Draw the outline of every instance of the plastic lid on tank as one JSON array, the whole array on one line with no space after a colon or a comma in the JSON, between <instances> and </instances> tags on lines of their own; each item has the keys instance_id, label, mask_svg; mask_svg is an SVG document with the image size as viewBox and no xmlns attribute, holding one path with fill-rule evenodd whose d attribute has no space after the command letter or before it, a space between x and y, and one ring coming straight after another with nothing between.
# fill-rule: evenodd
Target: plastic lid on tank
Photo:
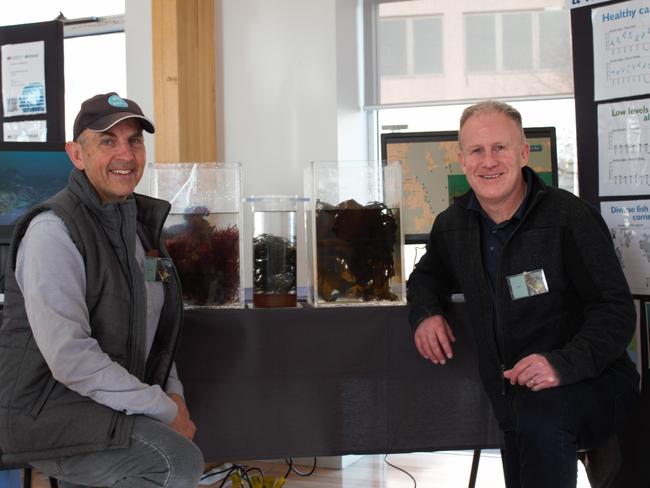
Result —
<instances>
[{"instance_id":1,"label":"plastic lid on tank","mask_svg":"<svg viewBox=\"0 0 650 488\"><path fill-rule=\"evenodd\" d=\"M294 195L278 195L270 194L268 195L252 195L244 199L245 202L250 203L254 212L261 211L296 211L298 204L308 202L309 198L305 197L301 197Z\"/></svg>"}]
</instances>

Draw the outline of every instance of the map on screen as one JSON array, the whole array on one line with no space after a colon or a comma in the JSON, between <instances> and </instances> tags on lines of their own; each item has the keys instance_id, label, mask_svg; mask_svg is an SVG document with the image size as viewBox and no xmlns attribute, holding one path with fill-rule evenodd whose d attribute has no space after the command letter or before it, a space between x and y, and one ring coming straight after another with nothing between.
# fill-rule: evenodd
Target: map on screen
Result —
<instances>
[{"instance_id":1,"label":"map on screen","mask_svg":"<svg viewBox=\"0 0 650 488\"><path fill-rule=\"evenodd\" d=\"M461 167L458 156L457 131L452 131L440 132L382 134L382 159L388 161L398 160L402 162L403 206L401 214L406 243L425 243L436 216L448 207L456 198L470 189ZM557 186L557 165L555 141L555 127L524 129L531 148L529 164L542 178L549 185Z\"/></svg>"}]
</instances>

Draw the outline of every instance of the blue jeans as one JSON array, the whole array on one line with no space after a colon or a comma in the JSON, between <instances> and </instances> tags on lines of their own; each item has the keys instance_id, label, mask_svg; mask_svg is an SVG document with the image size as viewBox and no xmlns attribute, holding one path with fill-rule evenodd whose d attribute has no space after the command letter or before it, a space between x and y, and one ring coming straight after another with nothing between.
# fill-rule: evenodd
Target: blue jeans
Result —
<instances>
[{"instance_id":1,"label":"blue jeans","mask_svg":"<svg viewBox=\"0 0 650 488\"><path fill-rule=\"evenodd\" d=\"M136 488L196 488L202 474L204 463L202 454L196 445L164 424L139 414L135 419L130 448L114 449L30 463L37 469L47 476L61 480L61 488L103 487Z\"/></svg>"},{"instance_id":2,"label":"blue jeans","mask_svg":"<svg viewBox=\"0 0 650 488\"><path fill-rule=\"evenodd\" d=\"M606 371L600 377L565 386L534 392L524 387L517 387L514 395L515 429L505 432L504 466L507 488L575 488L577 480L577 449L590 449L606 441L619 431L629 415L638 396L636 386L627 379L621 379L614 373Z\"/></svg>"}]
</instances>

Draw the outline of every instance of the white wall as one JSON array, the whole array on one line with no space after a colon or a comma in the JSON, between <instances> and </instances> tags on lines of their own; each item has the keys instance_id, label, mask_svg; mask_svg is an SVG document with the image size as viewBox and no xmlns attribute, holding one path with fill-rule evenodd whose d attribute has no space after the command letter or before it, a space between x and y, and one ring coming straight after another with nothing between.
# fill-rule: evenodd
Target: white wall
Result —
<instances>
[{"instance_id":1,"label":"white wall","mask_svg":"<svg viewBox=\"0 0 650 488\"><path fill-rule=\"evenodd\" d=\"M225 159L243 162L243 186L245 195L269 193L294 194L302 192L302 168L311 159L336 159L337 137L336 112L336 58L334 1L317 0L223 0L223 47Z\"/></svg>"}]
</instances>

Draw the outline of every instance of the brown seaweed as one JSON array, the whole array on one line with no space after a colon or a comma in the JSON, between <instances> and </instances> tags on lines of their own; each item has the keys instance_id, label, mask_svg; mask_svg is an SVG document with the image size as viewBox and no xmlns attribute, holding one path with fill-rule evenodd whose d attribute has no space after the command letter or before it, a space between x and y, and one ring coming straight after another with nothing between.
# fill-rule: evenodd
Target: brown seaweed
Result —
<instances>
[{"instance_id":1,"label":"brown seaweed","mask_svg":"<svg viewBox=\"0 0 650 488\"><path fill-rule=\"evenodd\" d=\"M296 287L296 245L288 239L270 234L264 233L253 238L253 253L254 257L253 270L254 293L282 294L295 293Z\"/></svg>"},{"instance_id":2,"label":"brown seaweed","mask_svg":"<svg viewBox=\"0 0 650 488\"><path fill-rule=\"evenodd\" d=\"M334 301L342 297L360 299L364 301L381 300L395 301L399 298L390 291L390 279L395 275L394 252L398 236L398 223L391 210L382 203L373 202L363 206L354 200L347 200L335 206L322 202L317 202L316 217L316 231L318 287L318 296L327 301Z\"/></svg>"}]
</instances>

